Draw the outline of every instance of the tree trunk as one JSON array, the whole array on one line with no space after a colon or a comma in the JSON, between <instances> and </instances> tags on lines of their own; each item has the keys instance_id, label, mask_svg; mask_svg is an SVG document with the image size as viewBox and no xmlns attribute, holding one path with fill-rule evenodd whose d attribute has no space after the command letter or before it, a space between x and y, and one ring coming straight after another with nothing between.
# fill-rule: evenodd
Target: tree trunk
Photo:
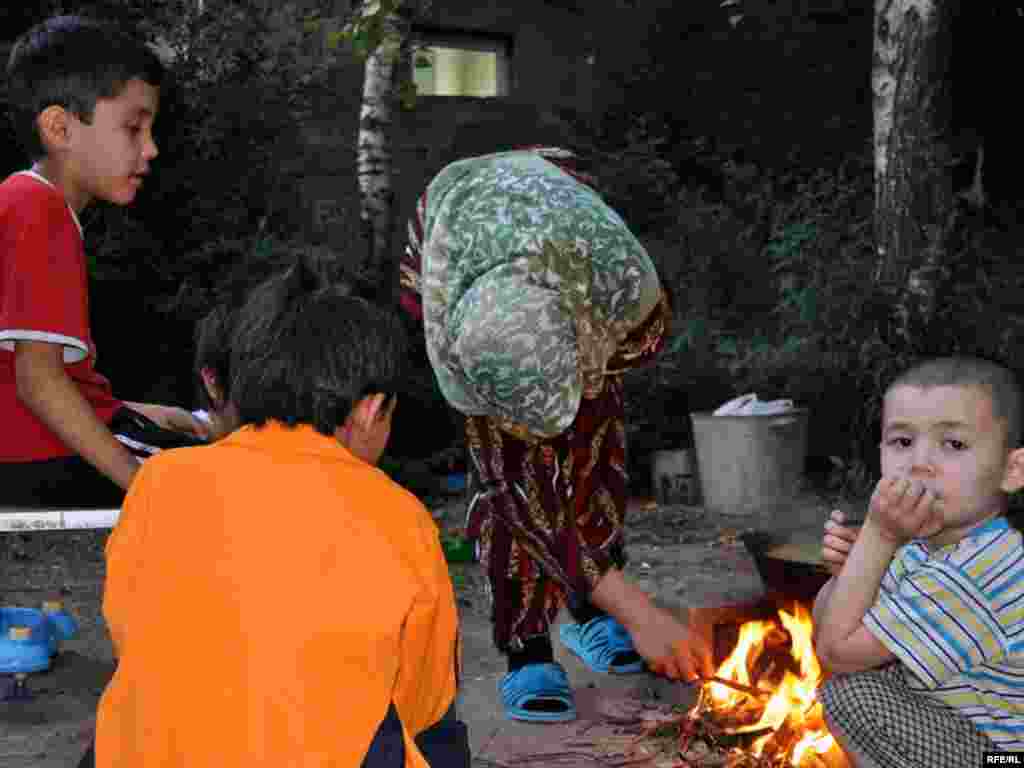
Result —
<instances>
[{"instance_id":1,"label":"tree trunk","mask_svg":"<svg viewBox=\"0 0 1024 768\"><path fill-rule=\"evenodd\" d=\"M403 43L408 35L408 22L397 12L386 14L382 19L385 32L383 40L367 59L357 147L357 170L361 199L361 218L370 241L368 262L365 266L368 279L385 294L389 289L383 282L390 271L393 218L392 158L390 140L390 130L397 98L395 70Z\"/></svg>"},{"instance_id":2,"label":"tree trunk","mask_svg":"<svg viewBox=\"0 0 1024 768\"><path fill-rule=\"evenodd\" d=\"M936 292L949 259L954 228L955 201L951 169L951 135L952 101L948 64L951 53L952 22L959 0L875 0L875 32L873 65L875 176L875 231L877 254L877 282L892 297L896 340L913 349L935 312Z\"/></svg>"}]
</instances>

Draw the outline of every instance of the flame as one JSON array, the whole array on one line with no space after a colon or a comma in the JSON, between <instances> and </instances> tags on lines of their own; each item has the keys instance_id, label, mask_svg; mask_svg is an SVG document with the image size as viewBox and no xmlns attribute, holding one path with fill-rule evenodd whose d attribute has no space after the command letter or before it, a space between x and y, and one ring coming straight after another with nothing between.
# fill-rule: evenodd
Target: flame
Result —
<instances>
[{"instance_id":1,"label":"flame","mask_svg":"<svg viewBox=\"0 0 1024 768\"><path fill-rule=\"evenodd\" d=\"M700 705L719 713L726 713L738 724L729 731L734 734L767 732L752 743L748 751L758 756L787 757L790 766L810 765L809 754L823 755L839 749L824 722L821 706L816 697L816 689L822 678L822 670L813 649L813 626L810 612L798 602L792 612L778 610L779 624L774 621L753 621L742 624L735 647L716 672L716 677L773 691L767 701L714 682L706 683ZM758 680L752 679L753 671L769 642L784 640L783 630L788 634L790 655L797 673L790 668L779 674L762 674Z\"/></svg>"},{"instance_id":2,"label":"flame","mask_svg":"<svg viewBox=\"0 0 1024 768\"><path fill-rule=\"evenodd\" d=\"M772 622L752 621L741 626L739 638L736 646L730 655L717 670L716 676L738 682L747 685L751 684L748 668L751 662L751 656L755 659L762 651L765 636L773 626ZM716 683L710 683L709 692L714 703L720 708L737 705L747 696L726 686Z\"/></svg>"}]
</instances>

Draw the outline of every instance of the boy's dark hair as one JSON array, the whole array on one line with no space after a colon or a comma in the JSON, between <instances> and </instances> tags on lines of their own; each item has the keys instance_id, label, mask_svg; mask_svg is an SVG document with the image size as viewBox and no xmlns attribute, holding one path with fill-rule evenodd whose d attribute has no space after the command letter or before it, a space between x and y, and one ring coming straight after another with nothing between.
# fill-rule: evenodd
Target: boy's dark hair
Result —
<instances>
[{"instance_id":1,"label":"boy's dark hair","mask_svg":"<svg viewBox=\"0 0 1024 768\"><path fill-rule=\"evenodd\" d=\"M934 358L918 363L896 378L890 385L887 392L898 386L925 388L941 386L976 387L985 391L990 398L994 417L1005 424L1008 448L1012 450L1019 446L1022 435L1021 417L1022 413L1022 393L1015 373L1001 363L976 357L964 356Z\"/></svg>"},{"instance_id":2,"label":"boy's dark hair","mask_svg":"<svg viewBox=\"0 0 1024 768\"><path fill-rule=\"evenodd\" d=\"M23 149L33 162L46 154L36 126L36 118L51 105L61 106L87 124L91 123L97 100L116 97L130 80L139 79L158 88L163 82L164 68L156 54L144 44L112 25L77 16L56 16L33 26L18 39L12 48L7 67L9 108L15 133Z\"/></svg>"},{"instance_id":3,"label":"boy's dark hair","mask_svg":"<svg viewBox=\"0 0 1024 768\"><path fill-rule=\"evenodd\" d=\"M323 279L302 260L282 275L273 277L258 287L239 311L231 333L230 354L230 397L238 412L241 424L262 425L272 419L289 425L310 424L323 434L331 437L360 399L374 393L397 396L404 380L408 341L399 317L350 294L343 286L326 286Z\"/></svg>"},{"instance_id":4,"label":"boy's dark hair","mask_svg":"<svg viewBox=\"0 0 1024 768\"><path fill-rule=\"evenodd\" d=\"M281 275L296 262L295 256L276 253L259 255L251 253L249 258L241 259L220 282L215 291L213 308L196 323L194 335L194 369L197 379L197 395L200 406L210 411L214 406L201 379L201 371L208 368L217 380L226 401L231 399L230 392L231 379L230 352L231 337L238 313L253 291L273 275Z\"/></svg>"}]
</instances>

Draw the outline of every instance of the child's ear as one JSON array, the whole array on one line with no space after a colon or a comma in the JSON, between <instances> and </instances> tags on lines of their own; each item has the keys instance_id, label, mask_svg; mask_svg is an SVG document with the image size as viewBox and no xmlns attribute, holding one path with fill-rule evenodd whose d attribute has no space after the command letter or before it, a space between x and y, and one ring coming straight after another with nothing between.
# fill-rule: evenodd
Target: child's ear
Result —
<instances>
[{"instance_id":1,"label":"child's ear","mask_svg":"<svg viewBox=\"0 0 1024 768\"><path fill-rule=\"evenodd\" d=\"M1008 493L1012 493L1024 488L1024 447L1011 451L1008 458L1001 489Z\"/></svg>"},{"instance_id":2,"label":"child's ear","mask_svg":"<svg viewBox=\"0 0 1024 768\"><path fill-rule=\"evenodd\" d=\"M67 110L59 105L50 105L37 116L36 123L43 145L49 149L60 149L66 146L70 139L70 116Z\"/></svg>"},{"instance_id":3,"label":"child's ear","mask_svg":"<svg viewBox=\"0 0 1024 768\"><path fill-rule=\"evenodd\" d=\"M382 393L366 395L356 402L345 422L339 429L346 441L354 428L363 431L371 429L380 421L390 417L393 413L397 404L397 397L390 398Z\"/></svg>"},{"instance_id":4,"label":"child's ear","mask_svg":"<svg viewBox=\"0 0 1024 768\"><path fill-rule=\"evenodd\" d=\"M357 427L362 430L369 429L379 417L382 409L383 401L383 396L378 394L368 394L356 401L351 410L347 421L353 427Z\"/></svg>"},{"instance_id":5,"label":"child's ear","mask_svg":"<svg viewBox=\"0 0 1024 768\"><path fill-rule=\"evenodd\" d=\"M383 419L390 418L393 414L397 404L397 396L389 396L382 393L376 393L365 398L368 417L369 422L374 423Z\"/></svg>"}]
</instances>

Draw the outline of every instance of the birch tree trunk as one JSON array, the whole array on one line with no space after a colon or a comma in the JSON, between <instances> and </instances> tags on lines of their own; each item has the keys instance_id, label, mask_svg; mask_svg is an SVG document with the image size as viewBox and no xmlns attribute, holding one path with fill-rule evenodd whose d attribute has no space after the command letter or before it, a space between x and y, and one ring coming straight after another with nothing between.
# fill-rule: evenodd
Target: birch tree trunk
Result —
<instances>
[{"instance_id":1,"label":"birch tree trunk","mask_svg":"<svg viewBox=\"0 0 1024 768\"><path fill-rule=\"evenodd\" d=\"M877 256L876 281L892 296L897 340L913 348L920 332L934 316L937 289L947 264L953 235L955 203L951 167L951 87L948 70L951 51L952 22L959 0L875 0L875 32L872 80L874 96L875 202L874 221Z\"/></svg>"},{"instance_id":2,"label":"birch tree trunk","mask_svg":"<svg viewBox=\"0 0 1024 768\"><path fill-rule=\"evenodd\" d=\"M393 218L392 157L390 136L394 110L397 104L396 71L402 47L409 31L409 23L398 10L382 15L383 33L382 43L369 55L366 62L362 104L357 145L357 172L361 198L361 219L369 235L370 245L365 268L371 281L385 291L389 288L383 282L389 271Z\"/></svg>"}]
</instances>

